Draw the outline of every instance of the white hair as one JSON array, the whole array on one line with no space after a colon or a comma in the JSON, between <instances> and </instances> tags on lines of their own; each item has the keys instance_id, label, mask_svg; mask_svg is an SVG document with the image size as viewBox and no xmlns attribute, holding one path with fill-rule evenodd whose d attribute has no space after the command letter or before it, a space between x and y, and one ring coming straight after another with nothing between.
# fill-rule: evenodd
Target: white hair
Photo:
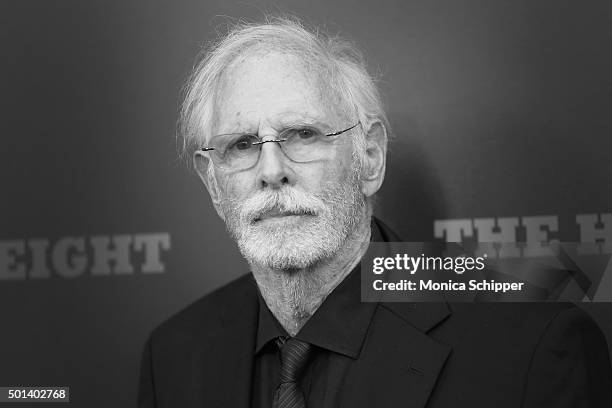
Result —
<instances>
[{"instance_id":1,"label":"white hair","mask_svg":"<svg viewBox=\"0 0 612 408\"><path fill-rule=\"evenodd\" d=\"M317 29L307 29L296 17L266 17L263 23L240 22L231 27L225 35L205 48L190 77L184 88L184 97L179 122L179 147L182 158L188 159L196 149L203 146L212 127L217 96L223 74L236 58L250 52L274 50L294 56L304 62L304 67L319 77L322 91L338 101L339 108L349 119L361 122L360 137L353 138L355 158L361 163L365 152L365 140L363 132L374 121L380 121L385 128L389 128L381 97L374 78L368 73L364 57L354 44L337 36L330 36Z\"/></svg>"}]
</instances>

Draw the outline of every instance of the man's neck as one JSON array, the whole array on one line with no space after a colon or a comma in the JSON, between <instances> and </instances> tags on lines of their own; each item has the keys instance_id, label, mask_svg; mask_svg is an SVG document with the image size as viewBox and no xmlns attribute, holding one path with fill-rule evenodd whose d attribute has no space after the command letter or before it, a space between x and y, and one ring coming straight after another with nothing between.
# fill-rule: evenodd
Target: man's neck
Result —
<instances>
[{"instance_id":1,"label":"man's neck","mask_svg":"<svg viewBox=\"0 0 612 408\"><path fill-rule=\"evenodd\" d=\"M335 256L318 263L310 268L290 271L276 270L251 264L252 271L261 293L271 312L291 336L297 334L326 298L341 281L357 266L368 247L371 232L369 222L363 222L347 239L345 243Z\"/></svg>"}]
</instances>

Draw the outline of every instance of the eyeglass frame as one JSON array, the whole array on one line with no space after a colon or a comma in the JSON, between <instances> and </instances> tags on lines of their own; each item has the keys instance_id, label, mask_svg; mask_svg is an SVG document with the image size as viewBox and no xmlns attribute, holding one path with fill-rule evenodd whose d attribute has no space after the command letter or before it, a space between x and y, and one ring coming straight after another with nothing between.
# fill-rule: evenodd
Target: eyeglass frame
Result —
<instances>
[{"instance_id":1,"label":"eyeglass frame","mask_svg":"<svg viewBox=\"0 0 612 408\"><path fill-rule=\"evenodd\" d=\"M240 133L240 132L236 134L238 134L255 136L259 141L251 144L253 146L258 145L262 145L269 142L275 142L279 143L284 142L288 140L287 138L283 139L276 139L264 140L256 133L252 133L248 132ZM350 127L343 130L338 131L325 134L322 136L328 137L337 136L355 128L362 123L359 121ZM198 149L198 151L207 152L217 150L213 147L203 147ZM228 135L233 133L229 133L227 134L219 134L214 137ZM215 162L211 157L211 161L215 164ZM261 154L261 147L259 150L259 154ZM295 161L288 156L290 160Z\"/></svg>"}]
</instances>

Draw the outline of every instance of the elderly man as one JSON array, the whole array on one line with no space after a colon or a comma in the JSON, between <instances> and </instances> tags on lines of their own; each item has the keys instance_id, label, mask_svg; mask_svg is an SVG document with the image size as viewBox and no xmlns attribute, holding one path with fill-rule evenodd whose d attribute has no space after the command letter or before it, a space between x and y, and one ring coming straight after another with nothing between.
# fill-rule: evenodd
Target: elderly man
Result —
<instances>
[{"instance_id":1,"label":"elderly man","mask_svg":"<svg viewBox=\"0 0 612 408\"><path fill-rule=\"evenodd\" d=\"M262 24L237 26L212 47L197 66L187 88L181 123L186 149L217 210L250 267L250 273L190 305L156 329L147 342L142 359L139 406L164 408L215 407L519 407L606 406L612 376L604 337L592 321L576 308L565 305L480 305L433 303L361 303L359 263L370 241L400 241L383 223L372 217L373 198L384 180L389 128L378 91L359 52L348 42L305 29L296 21L277 19Z\"/></svg>"}]
</instances>

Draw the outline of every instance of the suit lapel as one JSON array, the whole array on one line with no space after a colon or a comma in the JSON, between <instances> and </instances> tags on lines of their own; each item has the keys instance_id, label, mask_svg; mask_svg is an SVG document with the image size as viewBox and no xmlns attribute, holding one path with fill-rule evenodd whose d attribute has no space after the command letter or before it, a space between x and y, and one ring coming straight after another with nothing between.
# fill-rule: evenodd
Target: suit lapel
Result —
<instances>
[{"instance_id":1,"label":"suit lapel","mask_svg":"<svg viewBox=\"0 0 612 408\"><path fill-rule=\"evenodd\" d=\"M203 389L202 402L202 407L227 407L246 408L251 405L251 390L258 307L254 285L249 285L251 290L247 290L227 303L227 308L223 314L217 330L209 335L213 337L202 342L206 348L202 350L202 358L199 362L203 368L203 377L205 384Z\"/></svg>"},{"instance_id":2,"label":"suit lapel","mask_svg":"<svg viewBox=\"0 0 612 408\"><path fill-rule=\"evenodd\" d=\"M417 303L395 302L391 303L379 303L368 331L367 337L359 356L353 363L347 374L341 406L349 408L370 407L385 408L398 407L398 401L406 401L402 406L414 408L421 408L426 406L438 378L451 351L450 347L433 339L427 333L450 316L451 312L446 303L442 302L427 303L423 302ZM373 218L373 241L386 242L398 242L402 240L380 220Z\"/></svg>"},{"instance_id":3,"label":"suit lapel","mask_svg":"<svg viewBox=\"0 0 612 408\"><path fill-rule=\"evenodd\" d=\"M356 408L361 407L396 408L399 401L406 401L405 407L421 408L425 406L448 357L451 351L450 347L436 341L425 333L431 329L451 314L445 303L420 303L416 304L400 303L387 304L381 303L378 307L359 357L352 365L347 375L342 403L342 407ZM363 390L358 393L353 390Z\"/></svg>"}]
</instances>

